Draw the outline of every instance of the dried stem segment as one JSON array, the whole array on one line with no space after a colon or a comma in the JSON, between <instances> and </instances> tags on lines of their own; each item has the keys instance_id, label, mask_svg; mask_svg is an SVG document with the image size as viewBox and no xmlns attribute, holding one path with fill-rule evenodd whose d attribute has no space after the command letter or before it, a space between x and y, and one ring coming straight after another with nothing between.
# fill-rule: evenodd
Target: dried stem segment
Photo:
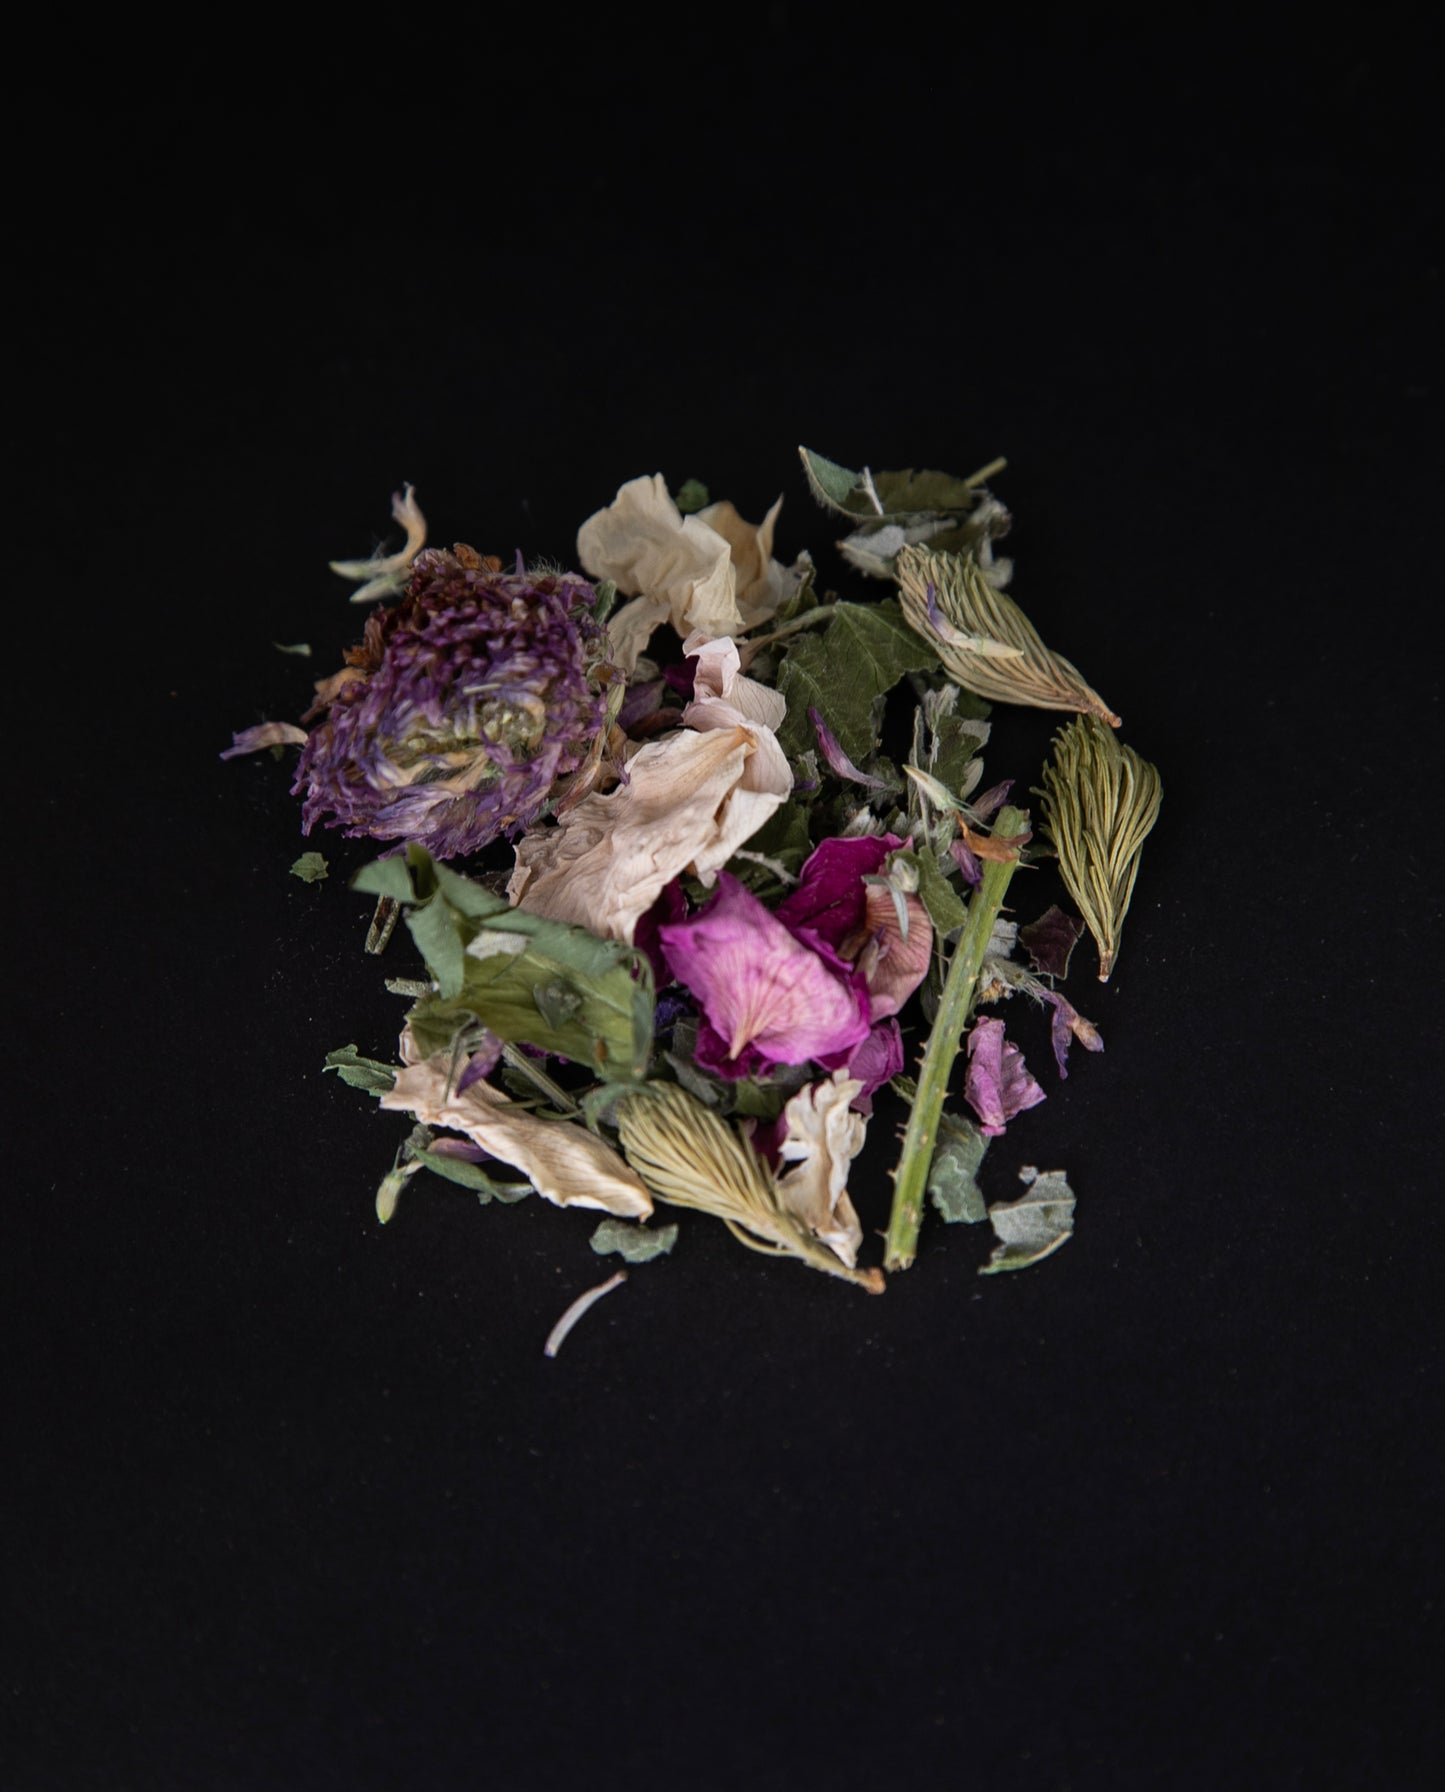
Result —
<instances>
[{"instance_id":1,"label":"dried stem segment","mask_svg":"<svg viewBox=\"0 0 1445 1792\"><path fill-rule=\"evenodd\" d=\"M934 645L949 676L969 691L991 701L1093 714L1117 728L1120 720L1069 661L1049 650L1018 605L990 583L973 555L933 552L911 545L900 550L895 567L904 613L912 629Z\"/></svg>"},{"instance_id":2,"label":"dried stem segment","mask_svg":"<svg viewBox=\"0 0 1445 1792\"><path fill-rule=\"evenodd\" d=\"M985 953L1017 860L1017 848L1009 858L986 861L982 882L969 901L967 922L955 948L922 1064L897 1170L886 1245L885 1269L908 1269L915 1259L928 1177L935 1150L944 1100L973 1002ZM1027 833L1028 814L1006 806L994 823L995 838L1006 839Z\"/></svg>"},{"instance_id":3,"label":"dried stem segment","mask_svg":"<svg viewBox=\"0 0 1445 1792\"><path fill-rule=\"evenodd\" d=\"M1096 944L1100 962L1099 981L1107 981L1116 962L1123 923L1131 901L1144 841L1158 817L1163 789L1158 770L1091 717L1081 716L1055 736L1053 756L1043 773L1043 826L1057 853L1061 874Z\"/></svg>"},{"instance_id":4,"label":"dried stem segment","mask_svg":"<svg viewBox=\"0 0 1445 1792\"><path fill-rule=\"evenodd\" d=\"M826 1273L845 1279L874 1293L882 1293L884 1281L879 1269L857 1270L847 1266L783 1210L772 1175L764 1163L729 1125L678 1085L656 1083L643 1092L625 1097L616 1108L620 1142L628 1162L659 1200L708 1212L722 1219L745 1244L757 1239L761 1248L791 1255Z\"/></svg>"}]
</instances>

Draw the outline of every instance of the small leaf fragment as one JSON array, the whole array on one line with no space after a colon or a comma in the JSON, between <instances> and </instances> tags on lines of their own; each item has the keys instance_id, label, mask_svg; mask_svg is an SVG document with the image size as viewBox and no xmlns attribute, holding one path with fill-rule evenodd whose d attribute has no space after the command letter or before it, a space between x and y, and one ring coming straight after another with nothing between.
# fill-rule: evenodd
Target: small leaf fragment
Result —
<instances>
[{"instance_id":1,"label":"small leaf fragment","mask_svg":"<svg viewBox=\"0 0 1445 1792\"><path fill-rule=\"evenodd\" d=\"M350 1086L376 1095L391 1090L397 1077L395 1068L379 1061L363 1057L354 1043L328 1052L322 1070L335 1070L343 1082Z\"/></svg>"},{"instance_id":2,"label":"small leaf fragment","mask_svg":"<svg viewBox=\"0 0 1445 1792\"><path fill-rule=\"evenodd\" d=\"M932 1204L947 1222L972 1224L982 1222L988 1215L987 1203L975 1179L990 1140L968 1121L943 1116L940 1123L940 1139L931 1167L927 1187Z\"/></svg>"},{"instance_id":3,"label":"small leaf fragment","mask_svg":"<svg viewBox=\"0 0 1445 1792\"><path fill-rule=\"evenodd\" d=\"M1072 1235L1075 1197L1062 1171L1039 1172L1034 1166L1026 1166L1018 1172L1028 1192L1013 1203L995 1203L988 1208L988 1217L999 1240L987 1265L980 1266L980 1275L1025 1268L1052 1254Z\"/></svg>"},{"instance_id":4,"label":"small leaf fragment","mask_svg":"<svg viewBox=\"0 0 1445 1792\"><path fill-rule=\"evenodd\" d=\"M710 501L709 489L703 482L690 478L683 482L676 495L674 501L682 515L687 516L702 510L707 507Z\"/></svg>"},{"instance_id":5,"label":"small leaf fragment","mask_svg":"<svg viewBox=\"0 0 1445 1792\"><path fill-rule=\"evenodd\" d=\"M680 1230L677 1222L653 1229L614 1218L607 1218L600 1223L591 1235L590 1244L593 1251L600 1255L616 1253L629 1263L641 1263L671 1252Z\"/></svg>"},{"instance_id":6,"label":"small leaf fragment","mask_svg":"<svg viewBox=\"0 0 1445 1792\"><path fill-rule=\"evenodd\" d=\"M314 850L303 853L290 867L290 874L307 883L313 883L327 879L329 870L328 862L323 854Z\"/></svg>"},{"instance_id":7,"label":"small leaf fragment","mask_svg":"<svg viewBox=\"0 0 1445 1792\"><path fill-rule=\"evenodd\" d=\"M279 652L285 655L307 658L311 658L312 652L311 644L305 642L290 644L285 644L278 642L272 642L273 647Z\"/></svg>"}]
</instances>

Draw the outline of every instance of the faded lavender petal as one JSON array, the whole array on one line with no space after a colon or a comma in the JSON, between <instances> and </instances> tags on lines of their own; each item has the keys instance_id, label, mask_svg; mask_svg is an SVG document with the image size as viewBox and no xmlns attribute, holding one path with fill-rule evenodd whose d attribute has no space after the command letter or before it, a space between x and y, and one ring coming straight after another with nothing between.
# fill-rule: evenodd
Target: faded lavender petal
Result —
<instances>
[{"instance_id":1,"label":"faded lavender petal","mask_svg":"<svg viewBox=\"0 0 1445 1792\"><path fill-rule=\"evenodd\" d=\"M870 1022L865 980L830 952L803 943L730 873L719 873L717 896L695 918L659 928L664 954L673 975L697 996L709 1024L726 1045L728 1057L735 1062L748 1047L766 1063L797 1064L853 1046L866 1036Z\"/></svg>"},{"instance_id":2,"label":"faded lavender petal","mask_svg":"<svg viewBox=\"0 0 1445 1792\"><path fill-rule=\"evenodd\" d=\"M949 851L960 871L963 881L971 887L976 888L981 885L983 878L983 869L979 858L964 839L956 838L949 843Z\"/></svg>"},{"instance_id":3,"label":"faded lavender petal","mask_svg":"<svg viewBox=\"0 0 1445 1792\"><path fill-rule=\"evenodd\" d=\"M1076 1039L1087 1050L1095 1053L1104 1051L1104 1042L1096 1027L1078 1012L1060 992L1040 986L1037 991L1042 1000L1051 1006L1051 1042L1060 1077L1067 1079L1067 1058L1071 1040Z\"/></svg>"},{"instance_id":4,"label":"faded lavender petal","mask_svg":"<svg viewBox=\"0 0 1445 1792\"><path fill-rule=\"evenodd\" d=\"M998 783L973 801L969 806L977 820L981 822L987 822L1007 800L1015 780L1009 779Z\"/></svg>"},{"instance_id":5,"label":"faded lavender petal","mask_svg":"<svg viewBox=\"0 0 1445 1792\"><path fill-rule=\"evenodd\" d=\"M1027 1070L1020 1049L1006 1039L1003 1021L984 1017L977 1022L968 1037L968 1068L965 1081L965 1097L980 1118L980 1130L987 1136L1001 1136L1009 1120L1046 1099L1044 1091Z\"/></svg>"},{"instance_id":6,"label":"faded lavender petal","mask_svg":"<svg viewBox=\"0 0 1445 1792\"><path fill-rule=\"evenodd\" d=\"M575 575L501 573L469 548L454 553L429 550L417 555L405 601L369 617L362 645L348 656L355 675L333 689L326 721L313 732L301 758L294 790L304 795L303 830L324 822L354 836L419 842L442 860L470 853L502 834L515 836L540 812L557 778L580 767L604 717L605 697L595 673L606 664L606 640L590 615L596 592Z\"/></svg>"},{"instance_id":7,"label":"faded lavender petal","mask_svg":"<svg viewBox=\"0 0 1445 1792\"><path fill-rule=\"evenodd\" d=\"M848 756L816 707L809 706L807 714L814 728L823 757L836 776L868 788L887 790L894 788L888 781L870 775L860 770Z\"/></svg>"},{"instance_id":8,"label":"faded lavender petal","mask_svg":"<svg viewBox=\"0 0 1445 1792\"><path fill-rule=\"evenodd\" d=\"M283 722L267 721L238 732L233 732L232 746L218 755L224 760L256 752L273 746L290 745L306 746L308 738L305 730L293 724Z\"/></svg>"},{"instance_id":9,"label":"faded lavender petal","mask_svg":"<svg viewBox=\"0 0 1445 1792\"><path fill-rule=\"evenodd\" d=\"M457 1082L456 1091L459 1096L491 1074L501 1057L503 1040L487 1031L483 1045L474 1050Z\"/></svg>"},{"instance_id":10,"label":"faded lavender petal","mask_svg":"<svg viewBox=\"0 0 1445 1792\"><path fill-rule=\"evenodd\" d=\"M1083 925L1056 905L1052 905L1037 920L1019 928L1018 939L1027 951L1034 970L1040 973L1062 978L1066 975L1073 948L1084 932Z\"/></svg>"}]
</instances>

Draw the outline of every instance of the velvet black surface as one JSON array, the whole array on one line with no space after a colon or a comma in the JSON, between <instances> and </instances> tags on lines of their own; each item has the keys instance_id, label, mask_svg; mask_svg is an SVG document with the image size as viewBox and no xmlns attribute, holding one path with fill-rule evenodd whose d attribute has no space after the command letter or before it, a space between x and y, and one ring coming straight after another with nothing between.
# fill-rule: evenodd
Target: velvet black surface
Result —
<instances>
[{"instance_id":1,"label":"velvet black surface","mask_svg":"<svg viewBox=\"0 0 1445 1792\"><path fill-rule=\"evenodd\" d=\"M1439 247L1424 50L985 26L906 53L812 32L778 8L754 34L698 25L669 41L537 42L514 61L438 40L394 49L364 76L258 68L244 91L225 50L191 51L160 105L89 113L85 176L19 194L29 330L11 346L20 411L10 749L9 1365L7 1783L16 1787L717 1786L1263 1787L1431 1783L1440 1659L1436 715ZM1107 1040L993 1149L985 1186L1004 1199L1020 1164L1066 1167L1079 1197L1075 1239L1028 1273L981 1281L978 1229L927 1224L918 1265L879 1298L747 1254L700 1217L545 1361L540 1344L568 1300L603 1273L585 1216L414 1184L384 1232L371 1197L406 1125L319 1071L334 1045L387 1056L400 1008L358 946L367 906L343 885L365 846L315 837L334 871L314 888L286 875L302 844L285 764L217 759L233 727L298 714L361 622L326 561L370 551L395 486L413 480L437 541L568 560L579 521L640 472L700 478L756 518L781 490L780 553L811 547L831 584L851 583L801 482L798 441L851 464L971 467L1003 452L1018 600L1118 709L1166 787L1112 983L1068 985ZM1035 781L1053 719L999 713L988 773ZM885 1222L891 1135L879 1127L853 1186L870 1233ZM1021 1017L1022 1043L1045 1066L1045 1027Z\"/></svg>"}]
</instances>

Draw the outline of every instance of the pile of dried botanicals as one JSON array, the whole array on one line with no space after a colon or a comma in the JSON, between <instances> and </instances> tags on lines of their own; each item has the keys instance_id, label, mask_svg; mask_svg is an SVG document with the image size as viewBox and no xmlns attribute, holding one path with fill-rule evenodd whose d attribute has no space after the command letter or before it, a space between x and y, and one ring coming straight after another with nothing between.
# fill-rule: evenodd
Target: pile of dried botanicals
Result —
<instances>
[{"instance_id":1,"label":"pile of dried botanicals","mask_svg":"<svg viewBox=\"0 0 1445 1792\"><path fill-rule=\"evenodd\" d=\"M326 1066L414 1122L375 1198L383 1222L422 1169L504 1203L528 1195L605 1212L592 1244L636 1263L671 1249L678 1226L649 1226L657 1202L714 1214L749 1248L806 1263L874 1293L915 1258L926 1193L946 1220L991 1222L997 1241L983 1274L1037 1263L1070 1236L1075 1199L1062 1173L1024 1169L1022 1198L986 1204L976 1179L988 1142L1045 1095L993 1008L1017 995L1048 1009L1057 1074L1066 1076L1071 1044L1101 1051L1100 1034L1059 989L1085 925L1108 978L1161 792L1157 771L1117 738L1119 719L1073 665L1048 648L1006 590L1012 566L992 551L1011 518L985 484L1002 462L962 480L933 472L859 473L802 450L812 495L848 525L841 555L879 594L851 600L821 593L807 554L786 567L772 556L778 505L756 526L691 481L672 497L660 475L632 480L578 531L577 574L502 562L465 545L433 550L410 487L392 505L407 545L393 556L335 566L375 608L342 670L319 682L306 727L270 722L237 734L228 756L296 744L303 832L325 825L388 848L350 880L376 903L367 948L379 952L402 913L426 973L387 985L410 1000L393 1065L342 1047ZM1039 830L1003 781L981 789L991 702L1070 712L1042 776ZM863 1235L847 1182L884 1086L908 1104L882 1269L858 1265ZM1021 927L1004 912L1016 868L1051 853L1083 924L1055 906ZM879 750L885 696L906 680L915 701L902 765ZM291 868L313 882L328 870L314 849ZM563 1316L548 1351L586 1307L616 1276Z\"/></svg>"}]
</instances>

